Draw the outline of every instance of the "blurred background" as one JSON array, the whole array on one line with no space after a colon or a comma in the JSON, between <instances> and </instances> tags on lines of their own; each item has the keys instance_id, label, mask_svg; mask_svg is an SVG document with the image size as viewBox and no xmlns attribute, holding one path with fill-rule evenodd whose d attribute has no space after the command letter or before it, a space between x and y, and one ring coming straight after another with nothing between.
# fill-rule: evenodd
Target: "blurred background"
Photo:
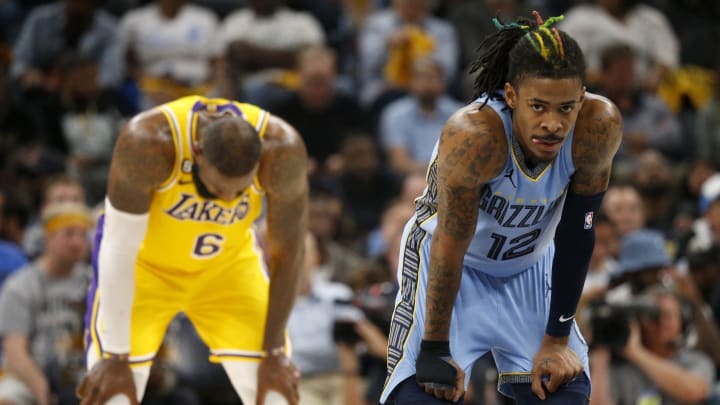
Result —
<instances>
[{"instance_id":1,"label":"blurred background","mask_svg":"<svg viewBox=\"0 0 720 405\"><path fill-rule=\"evenodd\" d=\"M84 296L91 272L88 254L97 210L104 197L109 163L118 129L136 112L192 93L252 102L289 121L303 135L310 157L310 222L301 292L289 322L294 360L302 372L301 405L377 405L385 376L386 339L397 286L395 274L403 224L413 215L414 199L423 193L425 168L443 123L457 108L470 101L473 77L467 73L481 39L495 29L490 19L498 13L506 21L538 9L544 17L565 14L559 26L578 41L588 61L588 90L607 96L618 105L624 119L624 137L601 214L596 220L597 240L577 320L590 345L594 405L719 404L720 317L720 0L154 0L0 0L0 280L0 334L3 340L0 404L75 404L73 390L82 375ZM154 364L145 404L240 404L221 368L207 362L207 351L187 319L180 315L171 325L163 349ZM512 404L495 393L497 377L491 354L475 363L466 404Z\"/></svg>"}]
</instances>

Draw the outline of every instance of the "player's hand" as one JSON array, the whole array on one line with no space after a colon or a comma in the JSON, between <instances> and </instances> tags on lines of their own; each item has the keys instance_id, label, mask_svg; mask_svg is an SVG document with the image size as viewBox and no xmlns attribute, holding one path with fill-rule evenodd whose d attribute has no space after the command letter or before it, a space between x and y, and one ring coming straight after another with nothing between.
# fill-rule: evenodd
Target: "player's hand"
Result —
<instances>
[{"instance_id":1,"label":"player's hand","mask_svg":"<svg viewBox=\"0 0 720 405\"><path fill-rule=\"evenodd\" d=\"M464 372L450 356L449 347L446 342L432 342L424 341L421 345L421 350L416 361L416 380L424 389L427 393L435 396L436 398L456 402L461 398L464 393L464 382L465 376Z\"/></svg>"},{"instance_id":2,"label":"player's hand","mask_svg":"<svg viewBox=\"0 0 720 405\"><path fill-rule=\"evenodd\" d=\"M258 383L257 390L256 405L264 405L266 395L269 390L277 391L288 401L288 405L297 405L299 400L298 387L300 372L284 354L269 354L260 362L258 370Z\"/></svg>"},{"instance_id":3,"label":"player's hand","mask_svg":"<svg viewBox=\"0 0 720 405\"><path fill-rule=\"evenodd\" d=\"M76 390L76 394L81 401L80 405L103 405L113 397L119 394L127 396L131 405L138 405L137 398L133 375L126 359L104 359L95 364L94 366L83 379Z\"/></svg>"},{"instance_id":4,"label":"player's hand","mask_svg":"<svg viewBox=\"0 0 720 405\"><path fill-rule=\"evenodd\" d=\"M540 347L533 360L532 377L532 391L543 401L546 397L546 390L551 393L556 391L561 386L571 380L583 371L583 366L578 356L568 345L568 337L561 338L545 335Z\"/></svg>"}]
</instances>

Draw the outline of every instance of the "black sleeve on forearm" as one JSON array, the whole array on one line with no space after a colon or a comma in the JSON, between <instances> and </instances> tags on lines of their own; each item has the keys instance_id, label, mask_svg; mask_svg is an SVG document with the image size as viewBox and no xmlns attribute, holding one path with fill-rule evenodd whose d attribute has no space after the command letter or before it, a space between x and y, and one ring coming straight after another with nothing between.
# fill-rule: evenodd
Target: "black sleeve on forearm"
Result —
<instances>
[{"instance_id":1,"label":"black sleeve on forearm","mask_svg":"<svg viewBox=\"0 0 720 405\"><path fill-rule=\"evenodd\" d=\"M552 273L552 287L549 317L546 328L546 334L558 337L568 336L573 323L571 320L575 313L583 288L595 242L595 234L593 226L593 219L600 208L604 192L590 196L579 195L568 189L561 217L555 235L555 250Z\"/></svg>"}]
</instances>

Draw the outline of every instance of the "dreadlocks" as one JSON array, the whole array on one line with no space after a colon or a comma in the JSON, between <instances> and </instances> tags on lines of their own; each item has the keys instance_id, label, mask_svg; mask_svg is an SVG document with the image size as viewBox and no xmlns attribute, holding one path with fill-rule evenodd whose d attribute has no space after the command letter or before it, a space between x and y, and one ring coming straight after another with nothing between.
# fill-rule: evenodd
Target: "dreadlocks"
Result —
<instances>
[{"instance_id":1,"label":"dreadlocks","mask_svg":"<svg viewBox=\"0 0 720 405\"><path fill-rule=\"evenodd\" d=\"M583 54L577 42L564 32L550 27L556 22L562 20L563 16L549 18L544 22L538 13L534 11L535 21L525 18L520 18L514 23L504 24L496 17L493 21L498 30L485 38L477 49L478 55L471 67L470 73L478 72L475 82L473 98L476 99L484 94L488 96L483 104L483 107L491 97L500 97L498 90L503 89L506 82L516 84L520 79L530 76L558 79L578 76L583 82L585 78L585 63Z\"/></svg>"}]
</instances>

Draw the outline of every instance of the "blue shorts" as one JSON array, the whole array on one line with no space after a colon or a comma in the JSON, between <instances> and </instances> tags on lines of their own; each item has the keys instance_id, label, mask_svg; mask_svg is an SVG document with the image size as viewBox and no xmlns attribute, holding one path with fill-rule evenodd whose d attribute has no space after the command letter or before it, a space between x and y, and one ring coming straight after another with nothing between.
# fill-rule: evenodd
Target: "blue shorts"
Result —
<instances>
[{"instance_id":1,"label":"blue shorts","mask_svg":"<svg viewBox=\"0 0 720 405\"><path fill-rule=\"evenodd\" d=\"M536 264L521 272L509 277L492 277L475 268L464 266L460 288L455 301L450 328L450 345L453 358L465 372L467 387L473 362L487 352L492 351L499 373L499 392L513 398L511 383L530 383L531 377L532 361L544 335L550 304L551 274L554 248L551 244L547 252ZM399 291L396 299L389 338L388 357L388 376L381 398L383 404L398 384L415 374L415 360L419 352L425 322L425 303L431 236L411 220L405 228L402 241L398 273ZM584 366L586 376L589 376L587 345L575 323L569 338L569 346L576 352Z\"/></svg>"}]
</instances>

